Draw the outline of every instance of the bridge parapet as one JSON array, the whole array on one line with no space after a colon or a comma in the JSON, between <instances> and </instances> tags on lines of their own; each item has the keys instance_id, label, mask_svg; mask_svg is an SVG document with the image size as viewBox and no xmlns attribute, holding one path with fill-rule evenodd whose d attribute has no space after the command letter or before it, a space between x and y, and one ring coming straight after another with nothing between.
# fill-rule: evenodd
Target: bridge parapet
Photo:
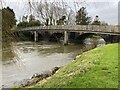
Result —
<instances>
[{"instance_id":1,"label":"bridge parapet","mask_svg":"<svg viewBox=\"0 0 120 90\"><path fill-rule=\"evenodd\" d=\"M67 31L65 30L70 31L81 31L96 32L103 32L116 33L120 33L119 28L119 26L114 26L110 25L106 26L102 25L59 25L55 26L44 26L30 27L21 29L18 31L24 31L29 30L27 31L32 30L32 31L37 30L60 30Z\"/></svg>"}]
</instances>

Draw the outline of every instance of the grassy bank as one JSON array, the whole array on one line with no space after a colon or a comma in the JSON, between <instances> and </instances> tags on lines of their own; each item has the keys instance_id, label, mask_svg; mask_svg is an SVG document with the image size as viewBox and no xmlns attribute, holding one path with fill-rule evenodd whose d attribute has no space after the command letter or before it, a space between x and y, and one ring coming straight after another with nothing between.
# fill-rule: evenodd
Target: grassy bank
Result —
<instances>
[{"instance_id":1,"label":"grassy bank","mask_svg":"<svg viewBox=\"0 0 120 90\"><path fill-rule=\"evenodd\" d=\"M105 46L99 47L84 53L81 55L76 57L76 60L73 61L67 65L62 68L58 70L58 72L51 77L50 77L45 80L43 80L36 84L37 85L30 86L30 88L58 88L60 87L65 88L69 87L67 88L117 88L118 86L118 44L110 44Z\"/></svg>"}]
</instances>

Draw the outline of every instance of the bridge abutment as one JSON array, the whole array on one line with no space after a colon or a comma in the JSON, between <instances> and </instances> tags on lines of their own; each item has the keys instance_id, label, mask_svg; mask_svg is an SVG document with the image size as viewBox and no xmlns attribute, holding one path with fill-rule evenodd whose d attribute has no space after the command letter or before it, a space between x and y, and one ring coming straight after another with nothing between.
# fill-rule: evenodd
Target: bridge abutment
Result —
<instances>
[{"instance_id":1,"label":"bridge abutment","mask_svg":"<svg viewBox=\"0 0 120 90\"><path fill-rule=\"evenodd\" d=\"M64 31L64 40L63 44L66 45L68 45L68 32L66 31Z\"/></svg>"}]
</instances>

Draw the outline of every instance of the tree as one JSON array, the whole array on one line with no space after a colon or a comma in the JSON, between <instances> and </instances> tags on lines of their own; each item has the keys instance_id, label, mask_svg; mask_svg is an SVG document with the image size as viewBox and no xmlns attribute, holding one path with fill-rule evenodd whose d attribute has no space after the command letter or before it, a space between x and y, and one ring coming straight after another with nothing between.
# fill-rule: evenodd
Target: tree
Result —
<instances>
[{"instance_id":1,"label":"tree","mask_svg":"<svg viewBox=\"0 0 120 90\"><path fill-rule=\"evenodd\" d=\"M7 60L8 58L7 59L6 55L10 55L12 58L14 55L14 54L12 50L11 49L11 45L12 47L11 42L11 41L15 40L13 36L14 36L12 33L12 32L11 28L15 27L13 26L16 25L15 13L14 13L13 9L12 9L8 7L7 8L3 8L2 11L2 54L3 60ZM8 51L6 53L5 51L6 47Z\"/></svg>"},{"instance_id":2,"label":"tree","mask_svg":"<svg viewBox=\"0 0 120 90\"><path fill-rule=\"evenodd\" d=\"M88 17L88 15L86 11L86 8L85 7L81 7L78 11L76 17L76 21L75 21L77 25L86 25L90 24L91 20L91 17Z\"/></svg>"},{"instance_id":3,"label":"tree","mask_svg":"<svg viewBox=\"0 0 120 90\"><path fill-rule=\"evenodd\" d=\"M24 28L29 26L29 22L25 21L27 22L23 21L21 23L20 21L17 25L17 27L19 27Z\"/></svg>"},{"instance_id":4,"label":"tree","mask_svg":"<svg viewBox=\"0 0 120 90\"><path fill-rule=\"evenodd\" d=\"M30 15L28 19L29 19L29 23L27 20L28 15L22 17L24 18L21 23L20 21L17 25L17 27L23 28L28 27L37 26L41 26L42 25L40 21L35 18L35 16L31 15Z\"/></svg>"},{"instance_id":5,"label":"tree","mask_svg":"<svg viewBox=\"0 0 120 90\"><path fill-rule=\"evenodd\" d=\"M49 24L49 18L47 18L45 24L47 27Z\"/></svg>"},{"instance_id":6,"label":"tree","mask_svg":"<svg viewBox=\"0 0 120 90\"><path fill-rule=\"evenodd\" d=\"M65 19L66 21L66 16L62 16L59 20L56 21L57 25L64 25L66 23Z\"/></svg>"},{"instance_id":7,"label":"tree","mask_svg":"<svg viewBox=\"0 0 120 90\"><path fill-rule=\"evenodd\" d=\"M10 40L11 38L12 40L12 36L11 33L12 35L11 31L12 32L11 29L11 27L12 29L14 25L16 25L15 13L14 13L13 9L12 9L8 7L7 8L3 8L2 11L2 36L3 40L1 41L5 42Z\"/></svg>"},{"instance_id":8,"label":"tree","mask_svg":"<svg viewBox=\"0 0 120 90\"><path fill-rule=\"evenodd\" d=\"M34 21L35 21L35 16L33 16L32 13L29 17L29 22Z\"/></svg>"},{"instance_id":9,"label":"tree","mask_svg":"<svg viewBox=\"0 0 120 90\"><path fill-rule=\"evenodd\" d=\"M66 22L67 26L69 24L75 24L75 20L74 16L75 18L75 13L77 9L81 4L82 1L83 3L85 2L80 0L76 2L76 0L73 0L74 4L73 2L75 8L72 7L71 3L67 2L63 0L51 0L53 1L45 0L33 0L35 1L31 0L28 0L28 8L30 12L35 14L39 19L40 21L46 25L56 25L58 21L62 16L66 16Z\"/></svg>"},{"instance_id":10,"label":"tree","mask_svg":"<svg viewBox=\"0 0 120 90\"><path fill-rule=\"evenodd\" d=\"M27 22L28 16L28 15L22 17L22 22Z\"/></svg>"},{"instance_id":11,"label":"tree","mask_svg":"<svg viewBox=\"0 0 120 90\"><path fill-rule=\"evenodd\" d=\"M53 22L53 17L51 15L50 18L50 25L53 25L52 20Z\"/></svg>"},{"instance_id":12,"label":"tree","mask_svg":"<svg viewBox=\"0 0 120 90\"><path fill-rule=\"evenodd\" d=\"M92 25L101 25L101 21L99 20L99 16L97 14L93 22L92 21Z\"/></svg>"},{"instance_id":13,"label":"tree","mask_svg":"<svg viewBox=\"0 0 120 90\"><path fill-rule=\"evenodd\" d=\"M27 27L37 26L41 26L42 25L39 20L35 20L30 22L29 22Z\"/></svg>"}]
</instances>

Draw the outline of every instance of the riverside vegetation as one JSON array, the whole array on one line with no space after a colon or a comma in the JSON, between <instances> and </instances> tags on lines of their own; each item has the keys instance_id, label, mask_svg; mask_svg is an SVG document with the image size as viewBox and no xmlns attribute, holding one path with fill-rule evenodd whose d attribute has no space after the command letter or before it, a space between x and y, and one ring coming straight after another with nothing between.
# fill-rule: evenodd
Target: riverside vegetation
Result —
<instances>
[{"instance_id":1,"label":"riverside vegetation","mask_svg":"<svg viewBox=\"0 0 120 90\"><path fill-rule=\"evenodd\" d=\"M61 88L118 88L118 44L107 44L109 45L99 47L89 51L85 52L82 54L76 57L76 59L72 61L72 62L65 66L61 68L57 71L57 73L52 76L48 78L44 79L36 84L28 87L27 88Z\"/></svg>"}]
</instances>

